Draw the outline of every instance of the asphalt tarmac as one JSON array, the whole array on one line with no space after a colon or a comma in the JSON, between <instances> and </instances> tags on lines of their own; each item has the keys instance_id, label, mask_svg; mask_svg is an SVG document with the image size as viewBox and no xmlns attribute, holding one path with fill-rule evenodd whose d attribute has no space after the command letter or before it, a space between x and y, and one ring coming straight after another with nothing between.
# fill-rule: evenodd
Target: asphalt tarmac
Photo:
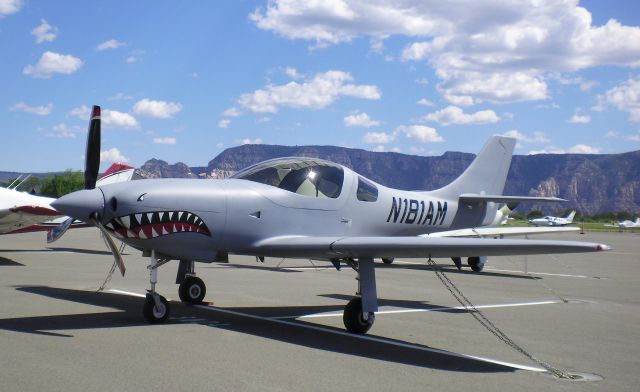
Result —
<instances>
[{"instance_id":1,"label":"asphalt tarmac","mask_svg":"<svg viewBox=\"0 0 640 392\"><path fill-rule=\"evenodd\" d=\"M613 251L585 254L491 258L484 272L457 271L449 259L436 259L449 278L498 328L535 357L567 371L599 375L600 381L565 381L543 372L540 366L497 339L456 302L423 259L396 260L393 265L378 264L376 270L380 308L374 327L364 337L345 333L340 312L356 290L355 272L345 265L340 272L320 261L268 259L263 265L253 258L232 256L229 264L197 264L196 272L207 284L206 306L187 306L179 303L175 281L176 261L160 267L158 291L171 300L171 317L163 325L148 325L142 317L143 296L148 286L147 259L131 248L125 248L126 278L115 274L102 293L96 293L113 261L96 228L70 230L60 241L48 247L43 233L0 236L0 391L151 391L180 390L237 391L406 391L410 390L473 391L570 391L579 390L638 391L640 364L640 235L628 233L561 234L554 238L600 242L612 245Z\"/></svg>"}]
</instances>

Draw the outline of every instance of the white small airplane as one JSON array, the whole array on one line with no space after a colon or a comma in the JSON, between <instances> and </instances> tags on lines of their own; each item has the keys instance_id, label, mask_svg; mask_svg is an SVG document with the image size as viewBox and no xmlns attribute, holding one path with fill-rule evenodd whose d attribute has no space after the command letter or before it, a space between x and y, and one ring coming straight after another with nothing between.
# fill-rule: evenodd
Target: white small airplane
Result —
<instances>
[{"instance_id":1,"label":"white small airplane","mask_svg":"<svg viewBox=\"0 0 640 392\"><path fill-rule=\"evenodd\" d=\"M614 224L605 224L605 226L610 227L617 227L621 229L632 228L639 228L640 226L640 217L639 217L634 221L626 220L618 222Z\"/></svg>"},{"instance_id":2,"label":"white small airplane","mask_svg":"<svg viewBox=\"0 0 640 392\"><path fill-rule=\"evenodd\" d=\"M531 224L538 226L542 225L545 226L565 226L573 223L573 219L576 213L575 209L569 213L566 217L546 216L541 218L531 219L528 222Z\"/></svg>"},{"instance_id":3,"label":"white small airplane","mask_svg":"<svg viewBox=\"0 0 640 392\"><path fill-rule=\"evenodd\" d=\"M0 235L38 231L50 231L49 242L57 240L70 227L83 227L87 226L84 222L73 223L73 219L68 218L50 205L57 199L48 197L34 195L16 190L19 185L5 188L0 187ZM94 185L102 186L132 180L135 168L123 163L113 163L96 183L99 160L95 165L95 171L96 175L92 178L85 178L85 189L92 180ZM87 142L87 153L90 149L100 152L100 138L92 137L92 127L99 130L101 121L91 120L89 127L89 136ZM51 233L52 229L54 233L52 237ZM99 152L96 157L99 159Z\"/></svg>"}]
</instances>

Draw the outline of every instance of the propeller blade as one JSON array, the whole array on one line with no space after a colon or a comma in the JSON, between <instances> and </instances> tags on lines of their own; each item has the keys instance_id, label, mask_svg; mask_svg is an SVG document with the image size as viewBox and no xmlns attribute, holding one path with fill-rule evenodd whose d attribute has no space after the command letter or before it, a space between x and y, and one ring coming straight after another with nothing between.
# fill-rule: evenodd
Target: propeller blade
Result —
<instances>
[{"instance_id":1,"label":"propeller blade","mask_svg":"<svg viewBox=\"0 0 640 392\"><path fill-rule=\"evenodd\" d=\"M68 218L63 222L59 225L49 230L47 234L47 243L52 243L56 241L64 235L74 221L74 218Z\"/></svg>"},{"instance_id":2,"label":"propeller blade","mask_svg":"<svg viewBox=\"0 0 640 392\"><path fill-rule=\"evenodd\" d=\"M100 157L101 131L101 111L100 106L93 106L88 132L86 150L85 170L84 174L85 178L85 189L94 189L98 176Z\"/></svg>"},{"instance_id":3,"label":"propeller blade","mask_svg":"<svg viewBox=\"0 0 640 392\"><path fill-rule=\"evenodd\" d=\"M116 263L123 277L126 270L124 262L119 252L108 231L95 216L91 218L91 222L101 231L104 237L105 241L110 249L114 257Z\"/></svg>"}]
</instances>

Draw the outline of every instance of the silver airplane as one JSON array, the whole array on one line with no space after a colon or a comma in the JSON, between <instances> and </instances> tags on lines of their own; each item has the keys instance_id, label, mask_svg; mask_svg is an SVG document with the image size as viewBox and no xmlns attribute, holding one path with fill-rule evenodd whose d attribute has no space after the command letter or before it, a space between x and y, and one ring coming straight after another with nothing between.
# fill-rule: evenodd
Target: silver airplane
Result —
<instances>
[{"instance_id":1,"label":"silver airplane","mask_svg":"<svg viewBox=\"0 0 640 392\"><path fill-rule=\"evenodd\" d=\"M195 275L194 262L227 262L229 254L250 255L258 258L275 257L321 259L331 261L338 270L342 262L351 266L358 275L358 294L346 305L343 318L346 329L354 333L366 333L374 323L377 301L374 258L410 257L415 258L468 257L471 264L489 256L602 251L610 248L603 244L568 241L464 238L450 238L425 235L443 231L488 225L494 221L498 207L505 203L557 201L562 199L502 195L515 143L514 139L494 135L486 144L466 171L449 185L430 192L396 190L376 183L339 164L315 158L279 158L256 164L237 173L231 178L220 180L176 179L154 179L106 185L69 194L52 203L53 207L69 216L96 225L105 235L123 276L124 264L110 235L150 257L150 285L143 309L144 316L151 323L163 322L169 316L169 304L156 290L158 267L171 260L179 260L177 282L181 301L192 304L202 303L206 290L205 283Z\"/></svg>"}]
</instances>

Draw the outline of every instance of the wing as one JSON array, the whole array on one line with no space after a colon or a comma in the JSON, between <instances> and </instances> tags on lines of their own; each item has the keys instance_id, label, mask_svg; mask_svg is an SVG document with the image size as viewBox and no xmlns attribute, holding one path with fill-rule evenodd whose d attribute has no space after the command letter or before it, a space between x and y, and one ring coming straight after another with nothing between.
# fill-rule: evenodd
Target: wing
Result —
<instances>
[{"instance_id":1,"label":"wing","mask_svg":"<svg viewBox=\"0 0 640 392\"><path fill-rule=\"evenodd\" d=\"M488 237L518 236L523 235L531 235L564 232L577 232L581 229L577 227L482 227L480 228L473 228L445 231L432 233L428 235L422 235L425 237L477 237L481 238Z\"/></svg>"},{"instance_id":2,"label":"wing","mask_svg":"<svg viewBox=\"0 0 640 392\"><path fill-rule=\"evenodd\" d=\"M288 237L277 237L259 241L246 253L264 256L285 257L321 258L400 257L455 257L519 255L591 252L609 250L609 246L601 244L574 241L530 240L426 237L309 237L292 236Z\"/></svg>"},{"instance_id":3,"label":"wing","mask_svg":"<svg viewBox=\"0 0 640 392\"><path fill-rule=\"evenodd\" d=\"M61 213L53 209L41 206L23 205L0 210L0 233L7 233L47 221L55 217L61 216Z\"/></svg>"}]
</instances>

